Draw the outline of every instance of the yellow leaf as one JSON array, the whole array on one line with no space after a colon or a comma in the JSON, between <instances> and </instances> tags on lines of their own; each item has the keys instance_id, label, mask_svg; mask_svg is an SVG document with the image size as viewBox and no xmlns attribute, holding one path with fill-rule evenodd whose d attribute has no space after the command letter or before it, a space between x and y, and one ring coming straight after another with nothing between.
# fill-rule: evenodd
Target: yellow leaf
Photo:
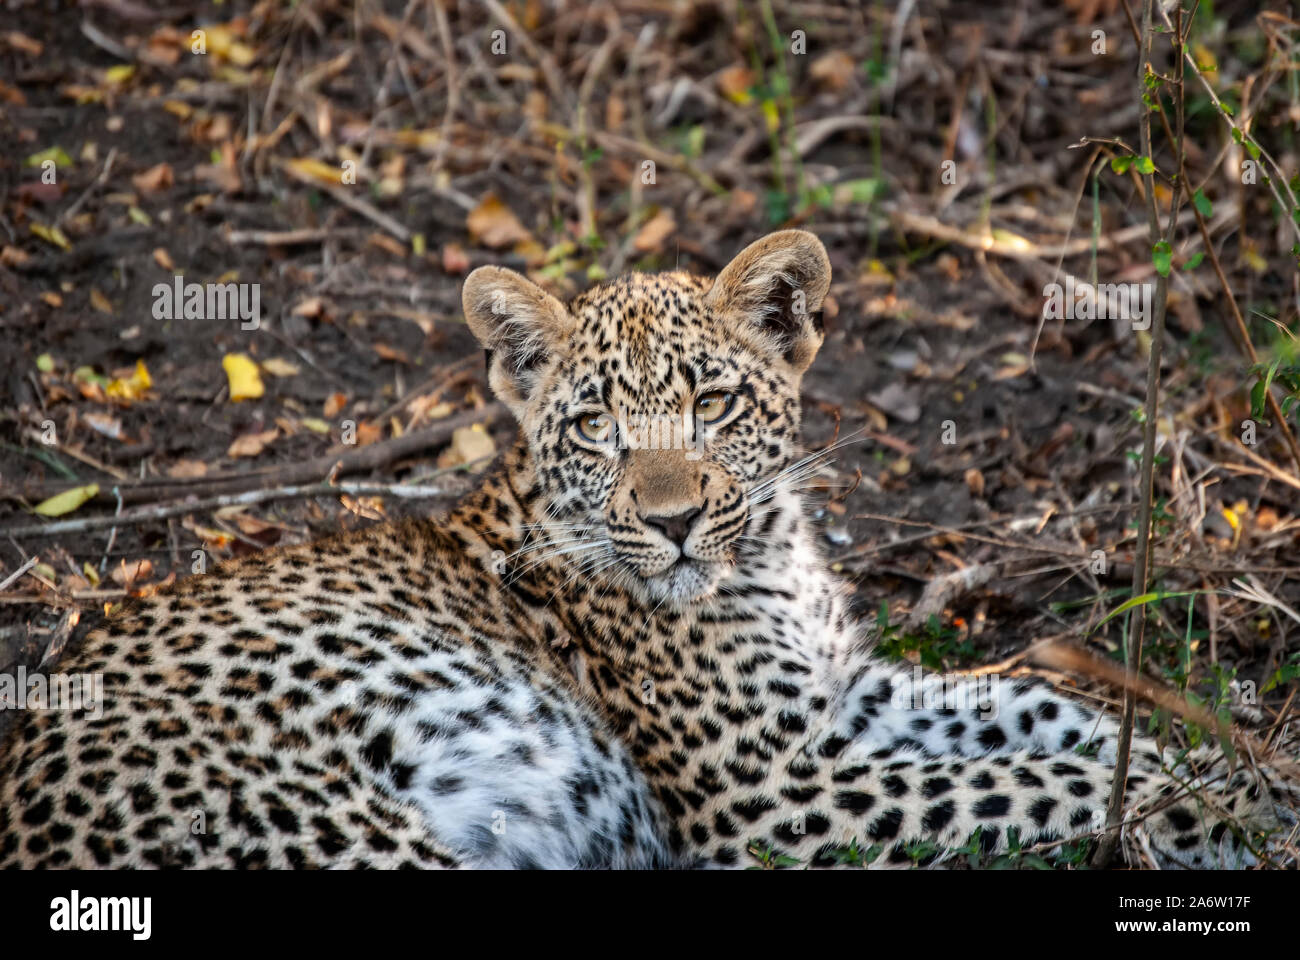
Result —
<instances>
[{"instance_id":1,"label":"yellow leaf","mask_svg":"<svg viewBox=\"0 0 1300 960\"><path fill-rule=\"evenodd\" d=\"M264 388L257 364L244 354L228 354L223 357L222 365L228 377L231 399L235 401L259 398L264 394Z\"/></svg>"},{"instance_id":2,"label":"yellow leaf","mask_svg":"<svg viewBox=\"0 0 1300 960\"><path fill-rule=\"evenodd\" d=\"M92 588L98 588L100 581L100 577L94 566L89 561L83 562L83 572L87 581Z\"/></svg>"},{"instance_id":3,"label":"yellow leaf","mask_svg":"<svg viewBox=\"0 0 1300 960\"><path fill-rule=\"evenodd\" d=\"M33 509L39 515L50 517L62 516L75 510L99 493L99 484L90 484L64 491L43 501Z\"/></svg>"},{"instance_id":4,"label":"yellow leaf","mask_svg":"<svg viewBox=\"0 0 1300 960\"><path fill-rule=\"evenodd\" d=\"M64 233L57 227L50 227L37 223L30 223L30 231L52 245L65 251L70 250L71 245Z\"/></svg>"},{"instance_id":5,"label":"yellow leaf","mask_svg":"<svg viewBox=\"0 0 1300 960\"><path fill-rule=\"evenodd\" d=\"M261 363L261 369L271 375L280 378L291 377L299 374L300 368L296 365L286 360L279 358L269 358Z\"/></svg>"},{"instance_id":6,"label":"yellow leaf","mask_svg":"<svg viewBox=\"0 0 1300 960\"><path fill-rule=\"evenodd\" d=\"M119 86L123 85L129 81L135 73L135 69L134 65L128 64L120 64L106 69L104 75L105 80L109 85Z\"/></svg>"},{"instance_id":7,"label":"yellow leaf","mask_svg":"<svg viewBox=\"0 0 1300 960\"><path fill-rule=\"evenodd\" d=\"M318 183L328 186L338 186L342 184L342 167L329 164L314 158L294 158L285 162L286 167L295 177L310 183Z\"/></svg>"},{"instance_id":8,"label":"yellow leaf","mask_svg":"<svg viewBox=\"0 0 1300 960\"><path fill-rule=\"evenodd\" d=\"M304 418L299 422L304 428L323 435L329 433L330 427L328 423L318 418Z\"/></svg>"},{"instance_id":9,"label":"yellow leaf","mask_svg":"<svg viewBox=\"0 0 1300 960\"><path fill-rule=\"evenodd\" d=\"M131 400L139 399L152 385L152 381L148 371L142 359L138 359L134 373L127 379L115 379L109 382L105 389L108 396Z\"/></svg>"}]
</instances>

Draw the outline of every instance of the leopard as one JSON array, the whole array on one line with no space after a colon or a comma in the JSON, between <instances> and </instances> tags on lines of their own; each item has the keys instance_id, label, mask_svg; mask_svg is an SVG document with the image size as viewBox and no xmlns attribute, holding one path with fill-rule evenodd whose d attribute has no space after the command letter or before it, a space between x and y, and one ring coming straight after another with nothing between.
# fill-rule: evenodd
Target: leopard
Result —
<instances>
[{"instance_id":1,"label":"leopard","mask_svg":"<svg viewBox=\"0 0 1300 960\"><path fill-rule=\"evenodd\" d=\"M474 490L443 517L409 517L228 561L123 607L58 666L104 679L97 709L28 711L0 746L0 867L210 868L586 868L741 867L771 849L807 866L944 864L972 841L987 855L1100 834L1119 741L1116 720L1029 677L998 686L994 703L917 696L925 680L879 656L870 627L854 615L849 587L831 572L818 548L804 490L827 456L801 448L801 381L826 337L821 311L832 281L829 254L813 233L783 229L749 244L713 278L676 271L623 274L564 301L505 266L480 266L462 284L464 320L484 349L487 383L516 419L518 436ZM1123 837L1167 863L1195 867L1251 865L1262 855L1260 840L1293 819L1282 778L1205 754L1181 756L1138 734L1126 786Z\"/></svg>"}]
</instances>

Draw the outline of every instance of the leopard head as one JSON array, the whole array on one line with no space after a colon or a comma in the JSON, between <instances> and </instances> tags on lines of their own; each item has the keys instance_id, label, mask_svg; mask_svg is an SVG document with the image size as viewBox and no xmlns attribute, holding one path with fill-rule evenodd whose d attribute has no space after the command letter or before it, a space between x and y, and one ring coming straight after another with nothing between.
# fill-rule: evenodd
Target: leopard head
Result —
<instances>
[{"instance_id":1,"label":"leopard head","mask_svg":"<svg viewBox=\"0 0 1300 960\"><path fill-rule=\"evenodd\" d=\"M465 280L463 302L468 325L487 351L489 384L515 415L533 462L539 495L531 554L520 552L522 562L561 559L575 577L617 583L653 602L684 605L707 598L724 584L743 550L755 516L756 490L790 464L796 452L800 420L799 384L823 339L819 310L830 284L830 264L822 243L810 233L792 230L774 233L748 246L713 280L679 272L628 275L599 285L565 304L516 272L493 266L478 268Z\"/></svg>"}]
</instances>

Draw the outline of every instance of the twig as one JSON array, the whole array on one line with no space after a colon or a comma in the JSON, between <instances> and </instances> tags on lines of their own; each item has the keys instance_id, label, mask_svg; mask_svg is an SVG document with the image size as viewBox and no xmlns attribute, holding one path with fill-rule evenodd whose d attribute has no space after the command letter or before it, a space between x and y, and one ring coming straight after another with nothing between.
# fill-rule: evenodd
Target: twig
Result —
<instances>
[{"instance_id":1,"label":"twig","mask_svg":"<svg viewBox=\"0 0 1300 960\"><path fill-rule=\"evenodd\" d=\"M455 495L458 491L450 488L434 486L403 486L399 484L353 483L332 484L322 483L302 486L291 486L265 490L255 490L178 503L159 504L108 517L88 517L17 528L8 533L17 538L60 535L101 529L120 524L135 524L234 506L247 506L280 500L344 494L354 496L388 496L406 499L426 499ZM464 464L441 472L463 469Z\"/></svg>"},{"instance_id":2,"label":"twig","mask_svg":"<svg viewBox=\"0 0 1300 960\"><path fill-rule=\"evenodd\" d=\"M1161 357L1164 336L1167 300L1168 275L1157 273L1148 361L1140 479L1138 524L1130 596L1137 598L1145 593L1150 575L1150 542ZM1106 815L1107 827L1121 824L1136 709L1135 691L1127 685L1124 690L1122 719L1118 735L1114 777ZM1155 191L1155 171L1143 176L1148 208L1150 244L1168 243L1177 227L1177 207L1173 208L1163 237ZM1133 608L1128 639L1127 670L1135 677L1140 671L1146 615L1146 603ZM1144 10L1138 61L1137 90L1140 99L1152 52L1152 19L1155 0L1147 0ZM1102 839L1092 861L1096 867L1106 867L1113 857L1119 840L1119 831L1110 831ZM1139 124L1142 154L1149 158L1152 154L1150 109L1141 111ZM1173 148L1179 156L1182 152L1182 84L1180 78L1175 84L1178 113L1177 137ZM1182 31L1182 7L1178 11L1178 30L1172 39L1178 53L1185 40Z\"/></svg>"},{"instance_id":3,"label":"twig","mask_svg":"<svg viewBox=\"0 0 1300 960\"><path fill-rule=\"evenodd\" d=\"M470 410L445 418L428 427L342 453L328 454L305 461L254 471L231 472L189 481L122 483L117 486L125 503L150 503L188 496L226 495L271 484L297 484L317 481L332 474L345 475L376 469L403 457L439 446L449 440L456 429L478 423L489 425L506 413L501 403L492 403L479 410ZM44 499L78 484L66 484L38 493L35 498ZM96 501L113 502L112 491L101 491Z\"/></svg>"},{"instance_id":4,"label":"twig","mask_svg":"<svg viewBox=\"0 0 1300 960\"><path fill-rule=\"evenodd\" d=\"M74 216L87 201L106 181L111 172L117 153L116 148L111 148L105 159L104 165L100 173L86 189L55 221L56 225L61 225Z\"/></svg>"},{"instance_id":5,"label":"twig","mask_svg":"<svg viewBox=\"0 0 1300 960\"><path fill-rule=\"evenodd\" d=\"M19 579L29 570L35 566L38 560L37 556L32 556L14 572L4 579L0 584L0 592L2 592Z\"/></svg>"}]
</instances>

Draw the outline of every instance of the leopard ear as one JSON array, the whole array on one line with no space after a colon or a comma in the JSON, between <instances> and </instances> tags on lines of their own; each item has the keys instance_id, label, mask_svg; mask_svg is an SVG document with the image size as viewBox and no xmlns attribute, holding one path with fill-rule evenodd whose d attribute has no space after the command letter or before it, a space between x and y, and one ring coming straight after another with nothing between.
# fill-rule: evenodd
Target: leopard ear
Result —
<instances>
[{"instance_id":1,"label":"leopard ear","mask_svg":"<svg viewBox=\"0 0 1300 960\"><path fill-rule=\"evenodd\" d=\"M535 387L538 371L554 354L556 346L572 331L573 320L561 302L518 273L498 266L484 266L475 270L466 278L461 295L467 325L486 351L489 383L495 394L518 414Z\"/></svg>"},{"instance_id":2,"label":"leopard ear","mask_svg":"<svg viewBox=\"0 0 1300 960\"><path fill-rule=\"evenodd\" d=\"M718 275L705 301L724 318L736 323L740 332L751 331L759 346L784 359L798 372L805 370L814 358L823 338L820 310L830 285L831 267L825 248L817 237L807 231L787 230L770 234L747 247Z\"/></svg>"}]
</instances>

